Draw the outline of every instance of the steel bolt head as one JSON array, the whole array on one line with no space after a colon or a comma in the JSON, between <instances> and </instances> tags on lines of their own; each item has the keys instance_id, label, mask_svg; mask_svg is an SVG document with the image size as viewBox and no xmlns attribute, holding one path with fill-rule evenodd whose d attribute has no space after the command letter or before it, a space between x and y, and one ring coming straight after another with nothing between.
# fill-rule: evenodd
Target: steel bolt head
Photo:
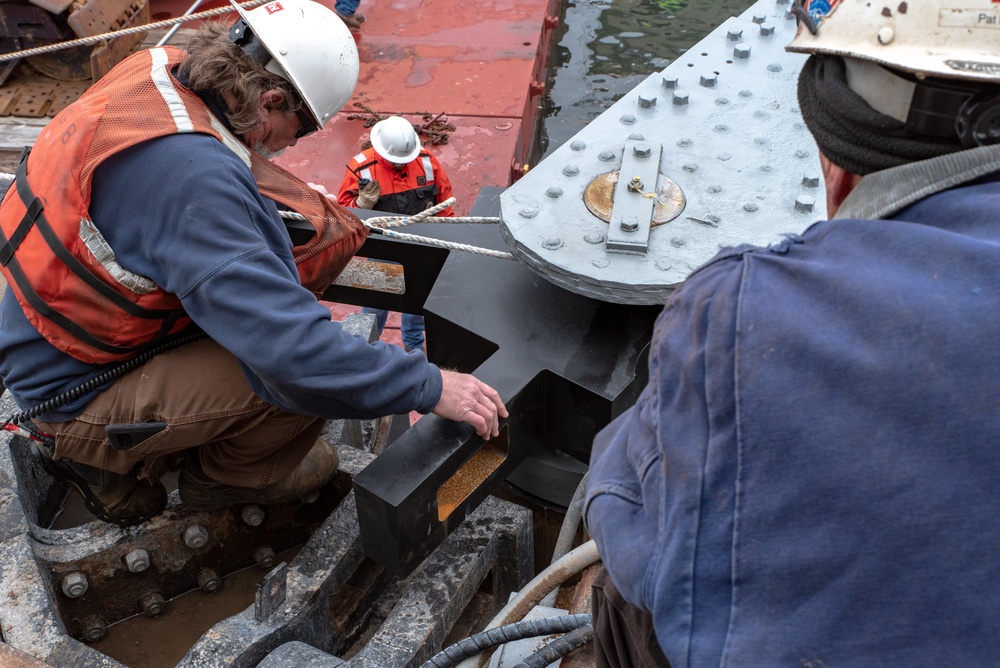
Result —
<instances>
[{"instance_id":1,"label":"steel bolt head","mask_svg":"<svg viewBox=\"0 0 1000 668\"><path fill-rule=\"evenodd\" d=\"M244 507L241 512L241 517L244 523L252 527L257 527L261 525L265 517L265 512L263 508L255 504L251 504Z\"/></svg>"},{"instance_id":2,"label":"steel bolt head","mask_svg":"<svg viewBox=\"0 0 1000 668\"><path fill-rule=\"evenodd\" d=\"M597 156L600 160L605 162L609 162L615 159L617 155L613 151L609 150L604 150Z\"/></svg>"},{"instance_id":3,"label":"steel bolt head","mask_svg":"<svg viewBox=\"0 0 1000 668\"><path fill-rule=\"evenodd\" d=\"M200 525L193 525L186 528L183 533L183 539L186 545L192 549L198 549L203 547L207 544L209 537L207 529Z\"/></svg>"},{"instance_id":4,"label":"steel bolt head","mask_svg":"<svg viewBox=\"0 0 1000 668\"><path fill-rule=\"evenodd\" d=\"M631 216L622 218L620 225L621 229L626 232L634 232L638 230L639 226L639 222L638 218Z\"/></svg>"},{"instance_id":5,"label":"steel bolt head","mask_svg":"<svg viewBox=\"0 0 1000 668\"><path fill-rule=\"evenodd\" d=\"M675 91L672 98L672 104L675 106L684 106L688 104L689 98L688 94L680 91Z\"/></svg>"},{"instance_id":6,"label":"steel bolt head","mask_svg":"<svg viewBox=\"0 0 1000 668\"><path fill-rule=\"evenodd\" d=\"M727 39L734 42L742 40L742 30L729 30L727 33Z\"/></svg>"},{"instance_id":7,"label":"steel bolt head","mask_svg":"<svg viewBox=\"0 0 1000 668\"><path fill-rule=\"evenodd\" d=\"M640 94L638 98L638 103L640 108L647 109L655 107L657 99L655 96L642 95Z\"/></svg>"},{"instance_id":8,"label":"steel bolt head","mask_svg":"<svg viewBox=\"0 0 1000 668\"><path fill-rule=\"evenodd\" d=\"M68 598L78 598L84 595L89 587L89 582L85 574L79 571L73 571L65 575L61 581L61 590Z\"/></svg>"},{"instance_id":9,"label":"steel bolt head","mask_svg":"<svg viewBox=\"0 0 1000 668\"><path fill-rule=\"evenodd\" d=\"M563 195L563 190L558 186L550 186L546 191L546 195L551 198L558 198Z\"/></svg>"},{"instance_id":10,"label":"steel bolt head","mask_svg":"<svg viewBox=\"0 0 1000 668\"><path fill-rule=\"evenodd\" d=\"M644 158L650 157L652 152L651 146L647 143L638 143L633 146L633 153L635 157Z\"/></svg>"},{"instance_id":11,"label":"steel bolt head","mask_svg":"<svg viewBox=\"0 0 1000 668\"><path fill-rule=\"evenodd\" d=\"M148 552L144 549L135 549L126 554L125 559L127 567L130 572L137 573L145 571L150 566L150 558Z\"/></svg>"},{"instance_id":12,"label":"steel bolt head","mask_svg":"<svg viewBox=\"0 0 1000 668\"><path fill-rule=\"evenodd\" d=\"M763 24L766 20L766 15L760 14L754 14L752 18L752 22L758 24Z\"/></svg>"},{"instance_id":13,"label":"steel bolt head","mask_svg":"<svg viewBox=\"0 0 1000 668\"><path fill-rule=\"evenodd\" d=\"M273 567L276 559L276 556L272 548L268 546L262 546L255 551L253 557L259 567L266 569L269 569Z\"/></svg>"},{"instance_id":14,"label":"steel bolt head","mask_svg":"<svg viewBox=\"0 0 1000 668\"><path fill-rule=\"evenodd\" d=\"M673 89L677 87L678 79L676 76L666 76L662 78L662 86L667 89Z\"/></svg>"},{"instance_id":15,"label":"steel bolt head","mask_svg":"<svg viewBox=\"0 0 1000 668\"><path fill-rule=\"evenodd\" d=\"M802 182L803 187L815 188L819 186L820 178L818 174L812 173L808 173L803 175Z\"/></svg>"},{"instance_id":16,"label":"steel bolt head","mask_svg":"<svg viewBox=\"0 0 1000 668\"><path fill-rule=\"evenodd\" d=\"M543 241L543 245L546 249L551 250L556 250L562 247L564 243L562 239L559 237L552 236L547 238Z\"/></svg>"},{"instance_id":17,"label":"steel bolt head","mask_svg":"<svg viewBox=\"0 0 1000 668\"><path fill-rule=\"evenodd\" d=\"M574 176L578 174L580 170L576 165L572 164L568 164L563 168L562 173L567 176Z\"/></svg>"},{"instance_id":18,"label":"steel bolt head","mask_svg":"<svg viewBox=\"0 0 1000 668\"><path fill-rule=\"evenodd\" d=\"M571 150L576 151L580 151L585 149L587 145L584 141L577 139L571 142L570 146Z\"/></svg>"},{"instance_id":19,"label":"steel bolt head","mask_svg":"<svg viewBox=\"0 0 1000 668\"><path fill-rule=\"evenodd\" d=\"M701 75L700 80L700 85L704 87L713 88L716 86L718 80L717 76L713 75Z\"/></svg>"},{"instance_id":20,"label":"steel bolt head","mask_svg":"<svg viewBox=\"0 0 1000 668\"><path fill-rule=\"evenodd\" d=\"M744 45L737 45L734 49L733 54L735 58L740 59L745 59L749 58L751 50L750 46Z\"/></svg>"},{"instance_id":21,"label":"steel bolt head","mask_svg":"<svg viewBox=\"0 0 1000 668\"><path fill-rule=\"evenodd\" d=\"M796 211L807 213L812 212L815 204L815 199L807 195L801 195L796 198L794 207Z\"/></svg>"},{"instance_id":22,"label":"steel bolt head","mask_svg":"<svg viewBox=\"0 0 1000 668\"><path fill-rule=\"evenodd\" d=\"M633 125L636 121L635 115L629 114L623 114L619 119L622 124L629 125Z\"/></svg>"},{"instance_id":23,"label":"steel bolt head","mask_svg":"<svg viewBox=\"0 0 1000 668\"><path fill-rule=\"evenodd\" d=\"M164 611L165 605L164 597L158 592L149 592L143 596L141 602L144 614L148 617L157 617Z\"/></svg>"},{"instance_id":24,"label":"steel bolt head","mask_svg":"<svg viewBox=\"0 0 1000 668\"><path fill-rule=\"evenodd\" d=\"M775 27L772 25L761 25L759 32L760 36L765 37L769 37L774 35L775 31Z\"/></svg>"},{"instance_id":25,"label":"steel bolt head","mask_svg":"<svg viewBox=\"0 0 1000 668\"><path fill-rule=\"evenodd\" d=\"M204 568L199 572L198 579L199 588L208 593L212 593L218 590L221 584L221 581L214 569Z\"/></svg>"}]
</instances>

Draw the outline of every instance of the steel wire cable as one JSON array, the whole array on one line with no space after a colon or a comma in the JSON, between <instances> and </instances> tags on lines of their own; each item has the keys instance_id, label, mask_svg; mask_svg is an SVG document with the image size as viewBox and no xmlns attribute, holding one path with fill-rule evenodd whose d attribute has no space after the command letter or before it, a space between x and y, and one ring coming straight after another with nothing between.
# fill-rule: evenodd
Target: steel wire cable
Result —
<instances>
[{"instance_id":1,"label":"steel wire cable","mask_svg":"<svg viewBox=\"0 0 1000 668\"><path fill-rule=\"evenodd\" d=\"M185 15L152 23L135 26L111 32L19 51L0 54L0 62L5 62L17 59L85 45L93 44L130 35L158 29L190 21L203 19L235 12L235 8L231 5L193 14ZM239 5L246 10L251 9L267 2L267 0L251 0Z\"/></svg>"},{"instance_id":2,"label":"steel wire cable","mask_svg":"<svg viewBox=\"0 0 1000 668\"><path fill-rule=\"evenodd\" d=\"M589 614L575 614L521 621L481 632L460 641L446 648L424 663L420 668L451 668L460 662L489 648L522 639L569 632L591 624L593 617Z\"/></svg>"}]
</instances>

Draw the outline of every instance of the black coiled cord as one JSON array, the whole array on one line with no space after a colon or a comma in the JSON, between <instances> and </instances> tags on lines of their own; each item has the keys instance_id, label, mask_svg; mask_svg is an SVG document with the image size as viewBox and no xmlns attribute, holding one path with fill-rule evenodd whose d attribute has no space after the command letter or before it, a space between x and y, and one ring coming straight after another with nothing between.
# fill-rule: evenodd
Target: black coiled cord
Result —
<instances>
[{"instance_id":1,"label":"black coiled cord","mask_svg":"<svg viewBox=\"0 0 1000 668\"><path fill-rule=\"evenodd\" d=\"M36 417L61 406L125 374L158 354L196 340L207 337L205 333L199 330L166 341L143 351L135 357L105 371L93 378L36 406L30 410L15 414L0 426L0 431L11 424L16 425L24 424ZM35 431L29 428L30 433L38 435Z\"/></svg>"},{"instance_id":2,"label":"black coiled cord","mask_svg":"<svg viewBox=\"0 0 1000 668\"><path fill-rule=\"evenodd\" d=\"M562 633L583 627L590 627L592 616L588 613L526 620L487 630L474 635L446 648L423 664L420 668L450 668L470 657L492 647L526 638L549 635L555 633Z\"/></svg>"},{"instance_id":3,"label":"black coiled cord","mask_svg":"<svg viewBox=\"0 0 1000 668\"><path fill-rule=\"evenodd\" d=\"M593 638L593 626L588 623L547 644L514 666L514 668L543 668L565 657L588 644Z\"/></svg>"}]
</instances>

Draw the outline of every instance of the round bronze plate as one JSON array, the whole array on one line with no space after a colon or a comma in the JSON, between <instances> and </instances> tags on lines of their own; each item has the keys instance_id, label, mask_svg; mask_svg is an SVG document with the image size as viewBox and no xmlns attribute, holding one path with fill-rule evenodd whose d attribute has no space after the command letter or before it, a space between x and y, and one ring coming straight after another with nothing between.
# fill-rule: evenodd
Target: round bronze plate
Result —
<instances>
[{"instance_id":1,"label":"round bronze plate","mask_svg":"<svg viewBox=\"0 0 1000 668\"><path fill-rule=\"evenodd\" d=\"M615 188L619 178L619 171L615 170L600 175L593 179L584 191L584 200L587 207L594 215L606 222L610 221L613 204ZM662 177L662 182L656 193L656 199L651 222L652 226L661 225L674 219L682 212L685 206L685 199L680 186L667 177Z\"/></svg>"}]
</instances>

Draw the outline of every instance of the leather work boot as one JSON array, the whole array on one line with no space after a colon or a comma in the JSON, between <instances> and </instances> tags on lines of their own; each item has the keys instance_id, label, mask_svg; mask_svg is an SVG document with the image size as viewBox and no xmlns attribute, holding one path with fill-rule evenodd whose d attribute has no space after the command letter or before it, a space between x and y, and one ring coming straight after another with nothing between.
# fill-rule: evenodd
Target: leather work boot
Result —
<instances>
[{"instance_id":1,"label":"leather work boot","mask_svg":"<svg viewBox=\"0 0 1000 668\"><path fill-rule=\"evenodd\" d=\"M364 22L365 18L363 14L356 13L351 15L347 15L337 12L337 14L347 26L354 28L360 29L362 23Z\"/></svg>"},{"instance_id":2,"label":"leather work boot","mask_svg":"<svg viewBox=\"0 0 1000 668\"><path fill-rule=\"evenodd\" d=\"M100 520L122 526L138 524L161 512L167 505L167 491L159 481L151 485L130 474L119 474L64 459L55 460L48 448L43 445L33 443L35 451L46 471L56 479L71 485L80 493L88 510Z\"/></svg>"},{"instance_id":3,"label":"leather work boot","mask_svg":"<svg viewBox=\"0 0 1000 668\"><path fill-rule=\"evenodd\" d=\"M264 488L234 487L211 479L202 470L196 456L187 460L178 481L179 494L183 505L198 511L209 511L246 503L267 504L289 501L305 496L321 487L332 478L338 468L339 460L335 447L321 437L294 471L288 476Z\"/></svg>"}]
</instances>

